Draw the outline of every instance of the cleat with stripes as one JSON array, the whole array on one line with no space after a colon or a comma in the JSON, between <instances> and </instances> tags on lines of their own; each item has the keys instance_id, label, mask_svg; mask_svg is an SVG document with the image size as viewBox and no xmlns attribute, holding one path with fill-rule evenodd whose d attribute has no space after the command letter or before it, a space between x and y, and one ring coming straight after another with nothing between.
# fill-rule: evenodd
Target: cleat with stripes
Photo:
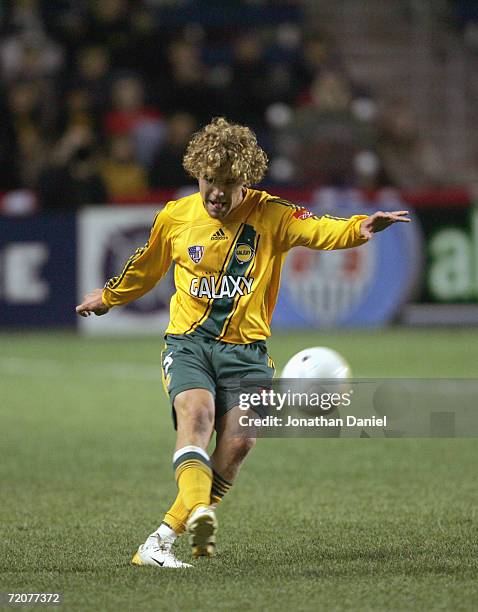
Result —
<instances>
[{"instance_id":1,"label":"cleat with stripes","mask_svg":"<svg viewBox=\"0 0 478 612\"><path fill-rule=\"evenodd\" d=\"M215 554L216 540L216 535L218 524L213 508L204 506L196 509L187 521L186 528L189 535L189 539L192 549L192 553L195 558L202 556L211 557Z\"/></svg>"}]
</instances>

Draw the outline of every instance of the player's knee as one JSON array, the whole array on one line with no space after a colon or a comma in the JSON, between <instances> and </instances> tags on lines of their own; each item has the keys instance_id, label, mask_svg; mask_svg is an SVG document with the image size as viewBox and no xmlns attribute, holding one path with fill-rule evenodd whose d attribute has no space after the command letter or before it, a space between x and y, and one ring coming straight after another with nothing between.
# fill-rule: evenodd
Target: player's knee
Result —
<instances>
[{"instance_id":1,"label":"player's knee","mask_svg":"<svg viewBox=\"0 0 478 612\"><path fill-rule=\"evenodd\" d=\"M239 461L243 459L252 449L255 446L256 440L255 438L241 437L231 438L229 449L231 457L234 461Z\"/></svg>"},{"instance_id":2,"label":"player's knee","mask_svg":"<svg viewBox=\"0 0 478 612\"><path fill-rule=\"evenodd\" d=\"M197 432L203 432L208 431L212 428L214 421L214 406L210 404L210 402L198 400L194 401L180 399L175 402L175 408L178 421L183 421L188 423L188 428Z\"/></svg>"}]
</instances>

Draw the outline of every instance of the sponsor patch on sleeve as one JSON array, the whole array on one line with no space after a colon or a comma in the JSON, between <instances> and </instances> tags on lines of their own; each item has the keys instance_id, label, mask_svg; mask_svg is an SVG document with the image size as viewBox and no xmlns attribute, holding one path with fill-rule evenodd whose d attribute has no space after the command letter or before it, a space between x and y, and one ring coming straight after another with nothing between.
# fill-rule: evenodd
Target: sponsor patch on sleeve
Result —
<instances>
[{"instance_id":1,"label":"sponsor patch on sleeve","mask_svg":"<svg viewBox=\"0 0 478 612\"><path fill-rule=\"evenodd\" d=\"M293 217L297 219L302 220L309 218L313 216L312 212L304 208L301 208L294 213Z\"/></svg>"}]
</instances>

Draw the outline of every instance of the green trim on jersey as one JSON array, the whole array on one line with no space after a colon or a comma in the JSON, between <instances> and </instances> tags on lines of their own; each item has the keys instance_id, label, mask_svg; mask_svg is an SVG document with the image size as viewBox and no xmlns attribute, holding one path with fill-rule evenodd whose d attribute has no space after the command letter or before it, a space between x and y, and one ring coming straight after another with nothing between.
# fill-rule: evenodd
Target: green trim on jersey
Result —
<instances>
[{"instance_id":1,"label":"green trim on jersey","mask_svg":"<svg viewBox=\"0 0 478 612\"><path fill-rule=\"evenodd\" d=\"M147 245L144 246L137 249L134 253L127 261L121 274L112 278L107 282L105 286L109 289L114 289L118 287L122 281L132 264L146 251Z\"/></svg>"},{"instance_id":2,"label":"green trim on jersey","mask_svg":"<svg viewBox=\"0 0 478 612\"><path fill-rule=\"evenodd\" d=\"M243 228L243 224L241 224L238 229L229 247L220 271L219 276L220 280L223 277L224 269L231 257L234 253L234 248L238 237ZM214 302L213 298L209 298L207 303L204 312L198 320L193 322L189 329L184 332L185 334L189 334L195 331L202 323L207 317L209 312L212 307Z\"/></svg>"},{"instance_id":3,"label":"green trim on jersey","mask_svg":"<svg viewBox=\"0 0 478 612\"><path fill-rule=\"evenodd\" d=\"M221 340L227 335L227 332L235 313L237 310L241 296L237 296L233 307L226 320L221 333L216 339ZM259 233L256 237L256 241L254 247L255 253L257 253L259 243L261 236ZM254 256L252 257L250 268L245 273L249 273L252 266L254 262Z\"/></svg>"},{"instance_id":4,"label":"green trim on jersey","mask_svg":"<svg viewBox=\"0 0 478 612\"><path fill-rule=\"evenodd\" d=\"M269 198L265 201L268 203L273 203L288 207L297 210L304 208L301 206L293 203L289 201L282 198L276 197L272 197L274 198Z\"/></svg>"},{"instance_id":5,"label":"green trim on jersey","mask_svg":"<svg viewBox=\"0 0 478 612\"><path fill-rule=\"evenodd\" d=\"M224 275L236 277L239 276L245 276L249 267L255 256L255 241L256 231L254 227L245 223L242 231L233 246L233 250L232 255ZM228 297L213 299L212 307L206 320L194 330L197 334L209 337L217 338L221 336L223 328L234 307L234 298ZM240 262L235 255L235 251L241 245L248 245L253 251L253 256L250 261Z\"/></svg>"}]
</instances>

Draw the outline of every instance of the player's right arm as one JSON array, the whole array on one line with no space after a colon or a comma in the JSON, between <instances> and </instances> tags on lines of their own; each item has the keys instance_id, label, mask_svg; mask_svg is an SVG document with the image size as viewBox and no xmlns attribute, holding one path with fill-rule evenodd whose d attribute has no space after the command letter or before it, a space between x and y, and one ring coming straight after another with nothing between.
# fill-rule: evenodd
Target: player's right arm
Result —
<instances>
[{"instance_id":1,"label":"player's right arm","mask_svg":"<svg viewBox=\"0 0 478 612\"><path fill-rule=\"evenodd\" d=\"M99 316L106 314L109 310L109 308L105 304L102 299L103 289L97 288L92 291L84 296L82 303L76 307L76 311L80 316L87 317L93 313Z\"/></svg>"},{"instance_id":2,"label":"player's right arm","mask_svg":"<svg viewBox=\"0 0 478 612\"><path fill-rule=\"evenodd\" d=\"M111 307L125 304L140 297L152 289L166 273L172 261L169 216L165 208L155 218L148 241L145 246L136 250L126 263L121 274L110 279L103 289L95 289L85 297L82 303L75 309L80 316L87 316L93 312L98 315L105 314Z\"/></svg>"}]
</instances>

